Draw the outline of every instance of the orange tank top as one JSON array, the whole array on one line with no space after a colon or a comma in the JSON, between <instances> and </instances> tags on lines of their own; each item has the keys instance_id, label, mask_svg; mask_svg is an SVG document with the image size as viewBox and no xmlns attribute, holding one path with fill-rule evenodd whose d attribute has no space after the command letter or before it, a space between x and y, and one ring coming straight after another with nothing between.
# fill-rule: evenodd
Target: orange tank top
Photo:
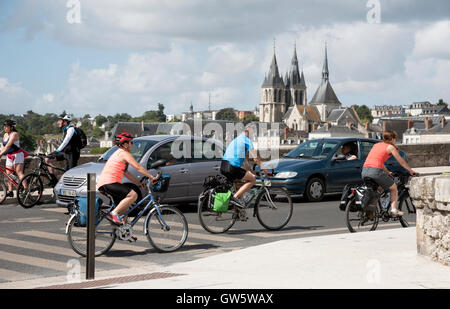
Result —
<instances>
[{"instance_id":1,"label":"orange tank top","mask_svg":"<svg viewBox=\"0 0 450 309\"><path fill-rule=\"evenodd\" d=\"M363 166L366 167L372 167L376 168L383 169L384 162L387 161L392 154L387 153L387 148L390 144L383 142L381 142L374 145L368 155Z\"/></svg>"},{"instance_id":2,"label":"orange tank top","mask_svg":"<svg viewBox=\"0 0 450 309\"><path fill-rule=\"evenodd\" d=\"M98 188L104 185L115 183L121 183L125 172L127 170L128 164L124 163L118 159L120 153L125 150L119 149L115 151L107 161L99 178L99 181L97 187Z\"/></svg>"}]
</instances>

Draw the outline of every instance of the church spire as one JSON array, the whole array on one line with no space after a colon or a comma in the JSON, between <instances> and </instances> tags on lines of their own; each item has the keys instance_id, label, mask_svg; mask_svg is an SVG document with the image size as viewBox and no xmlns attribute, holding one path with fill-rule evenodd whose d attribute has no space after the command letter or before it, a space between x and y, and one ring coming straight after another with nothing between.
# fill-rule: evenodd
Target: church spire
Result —
<instances>
[{"instance_id":1,"label":"church spire","mask_svg":"<svg viewBox=\"0 0 450 309\"><path fill-rule=\"evenodd\" d=\"M294 53L291 62L291 66L290 79L291 85L296 85L301 83L301 77L299 71L298 61L296 49L296 42L294 45Z\"/></svg>"},{"instance_id":2,"label":"church spire","mask_svg":"<svg viewBox=\"0 0 450 309\"><path fill-rule=\"evenodd\" d=\"M262 86L265 87L272 87L277 86L284 87L284 82L281 76L280 77L275 51L275 42L274 44L274 52L273 56L268 75L266 77L264 82Z\"/></svg>"},{"instance_id":3,"label":"church spire","mask_svg":"<svg viewBox=\"0 0 450 309\"><path fill-rule=\"evenodd\" d=\"M328 63L327 50L327 43L325 43L325 56L323 68L322 75L322 80L324 81L328 81L329 77Z\"/></svg>"}]
</instances>

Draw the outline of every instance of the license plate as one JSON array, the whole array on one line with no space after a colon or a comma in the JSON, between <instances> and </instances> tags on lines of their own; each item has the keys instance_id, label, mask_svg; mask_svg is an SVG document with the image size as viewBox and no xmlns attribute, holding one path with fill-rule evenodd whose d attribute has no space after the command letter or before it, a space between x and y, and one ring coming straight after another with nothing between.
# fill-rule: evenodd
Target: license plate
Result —
<instances>
[{"instance_id":1,"label":"license plate","mask_svg":"<svg viewBox=\"0 0 450 309\"><path fill-rule=\"evenodd\" d=\"M74 190L61 190L60 193L61 191L61 195L75 197L76 195L76 191Z\"/></svg>"}]
</instances>

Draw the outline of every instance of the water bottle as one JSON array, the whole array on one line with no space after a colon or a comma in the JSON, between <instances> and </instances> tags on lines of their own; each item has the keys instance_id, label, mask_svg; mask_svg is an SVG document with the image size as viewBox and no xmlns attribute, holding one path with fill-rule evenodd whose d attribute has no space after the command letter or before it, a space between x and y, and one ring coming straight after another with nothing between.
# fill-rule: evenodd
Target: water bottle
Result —
<instances>
[{"instance_id":1,"label":"water bottle","mask_svg":"<svg viewBox=\"0 0 450 309\"><path fill-rule=\"evenodd\" d=\"M15 174L10 174L9 176L14 182L18 184L20 182L18 178Z\"/></svg>"},{"instance_id":2,"label":"water bottle","mask_svg":"<svg viewBox=\"0 0 450 309\"><path fill-rule=\"evenodd\" d=\"M387 210L389 206L390 202L390 193L388 193L384 198L381 203L382 207L383 210Z\"/></svg>"}]
</instances>

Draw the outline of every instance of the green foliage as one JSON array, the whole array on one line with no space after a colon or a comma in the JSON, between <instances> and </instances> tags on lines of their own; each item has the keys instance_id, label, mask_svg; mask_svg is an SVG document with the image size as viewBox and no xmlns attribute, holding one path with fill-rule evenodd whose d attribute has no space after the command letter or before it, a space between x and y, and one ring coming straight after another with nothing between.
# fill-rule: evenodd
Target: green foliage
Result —
<instances>
[{"instance_id":1,"label":"green foliage","mask_svg":"<svg viewBox=\"0 0 450 309\"><path fill-rule=\"evenodd\" d=\"M216 115L216 119L219 120L223 120L236 121L238 120L235 112L233 108L223 108L225 109L221 109Z\"/></svg>"},{"instance_id":2,"label":"green foliage","mask_svg":"<svg viewBox=\"0 0 450 309\"><path fill-rule=\"evenodd\" d=\"M246 121L252 122L259 121L259 117L257 117L257 116L253 114L248 114L250 115L246 115L243 120Z\"/></svg>"},{"instance_id":3,"label":"green foliage","mask_svg":"<svg viewBox=\"0 0 450 309\"><path fill-rule=\"evenodd\" d=\"M367 122L371 123L373 119L370 109L365 105L360 106L356 105L351 106L353 107L358 115L359 119L360 117L361 122Z\"/></svg>"},{"instance_id":4,"label":"green foliage","mask_svg":"<svg viewBox=\"0 0 450 309\"><path fill-rule=\"evenodd\" d=\"M440 106L443 105L449 105L445 102L444 101L443 99L439 99L438 103L436 104Z\"/></svg>"},{"instance_id":5,"label":"green foliage","mask_svg":"<svg viewBox=\"0 0 450 309\"><path fill-rule=\"evenodd\" d=\"M109 150L111 148L107 147L95 147L97 148L93 148L90 150L90 154L102 154Z\"/></svg>"}]
</instances>

